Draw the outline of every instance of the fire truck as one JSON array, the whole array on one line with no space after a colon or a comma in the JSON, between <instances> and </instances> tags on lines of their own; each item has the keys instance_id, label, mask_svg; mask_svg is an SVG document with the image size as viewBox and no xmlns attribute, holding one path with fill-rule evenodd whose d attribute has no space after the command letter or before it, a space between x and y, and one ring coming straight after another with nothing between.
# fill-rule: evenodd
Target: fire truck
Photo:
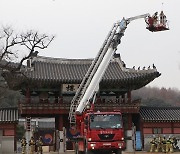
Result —
<instances>
[{"instance_id":1,"label":"fire truck","mask_svg":"<svg viewBox=\"0 0 180 154\"><path fill-rule=\"evenodd\" d=\"M94 110L94 104L96 100L96 95L99 89L99 84L110 62L114 55L118 45L121 43L121 39L126 29L128 24L132 21L137 19L144 18L147 24L150 15L148 14L141 15L125 19L125 18L113 24L113 25L97 55L92 62L92 63L82 81L75 95L72 100L70 108L69 117L70 123L72 128L73 127L80 132L76 137L72 138L75 142L75 154L82 154L103 153L112 153L121 154L123 149L125 149L124 131L123 126L122 115L120 111L102 112ZM154 26L153 29L151 24L148 24L146 28L151 31L161 31L168 29L164 27L159 28Z\"/></svg>"}]
</instances>

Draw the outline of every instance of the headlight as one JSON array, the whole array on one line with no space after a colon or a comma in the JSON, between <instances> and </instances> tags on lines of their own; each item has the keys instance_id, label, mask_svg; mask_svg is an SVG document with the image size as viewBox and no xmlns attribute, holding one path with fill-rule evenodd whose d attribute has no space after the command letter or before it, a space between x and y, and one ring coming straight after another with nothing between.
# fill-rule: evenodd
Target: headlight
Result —
<instances>
[{"instance_id":1,"label":"headlight","mask_svg":"<svg viewBox=\"0 0 180 154\"><path fill-rule=\"evenodd\" d=\"M88 141L91 141L93 139L89 138L88 137Z\"/></svg>"},{"instance_id":2,"label":"headlight","mask_svg":"<svg viewBox=\"0 0 180 154\"><path fill-rule=\"evenodd\" d=\"M91 147L95 147L96 144L90 144Z\"/></svg>"},{"instance_id":3,"label":"headlight","mask_svg":"<svg viewBox=\"0 0 180 154\"><path fill-rule=\"evenodd\" d=\"M121 140L124 140L124 137L122 137Z\"/></svg>"},{"instance_id":4,"label":"headlight","mask_svg":"<svg viewBox=\"0 0 180 154\"><path fill-rule=\"evenodd\" d=\"M118 143L119 148L122 148L123 144L124 143Z\"/></svg>"}]
</instances>

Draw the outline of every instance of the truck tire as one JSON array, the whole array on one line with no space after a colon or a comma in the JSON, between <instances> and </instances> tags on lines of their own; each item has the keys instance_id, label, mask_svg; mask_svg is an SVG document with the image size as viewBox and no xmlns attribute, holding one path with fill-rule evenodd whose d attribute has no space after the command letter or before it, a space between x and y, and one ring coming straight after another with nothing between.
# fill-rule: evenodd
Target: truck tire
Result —
<instances>
[{"instance_id":1,"label":"truck tire","mask_svg":"<svg viewBox=\"0 0 180 154\"><path fill-rule=\"evenodd\" d=\"M75 154L83 154L83 152L81 151L79 151L78 143L76 141L75 146Z\"/></svg>"},{"instance_id":2,"label":"truck tire","mask_svg":"<svg viewBox=\"0 0 180 154\"><path fill-rule=\"evenodd\" d=\"M122 149L121 151L120 149L116 151L115 154L122 154Z\"/></svg>"},{"instance_id":3,"label":"truck tire","mask_svg":"<svg viewBox=\"0 0 180 154\"><path fill-rule=\"evenodd\" d=\"M93 154L93 152L89 150L85 151L85 154Z\"/></svg>"},{"instance_id":4,"label":"truck tire","mask_svg":"<svg viewBox=\"0 0 180 154\"><path fill-rule=\"evenodd\" d=\"M84 154L93 154L93 151L87 149L87 145L85 143L85 150Z\"/></svg>"},{"instance_id":5,"label":"truck tire","mask_svg":"<svg viewBox=\"0 0 180 154\"><path fill-rule=\"evenodd\" d=\"M75 142L75 154L78 154L78 150L79 152L78 148L78 144L79 143Z\"/></svg>"}]
</instances>

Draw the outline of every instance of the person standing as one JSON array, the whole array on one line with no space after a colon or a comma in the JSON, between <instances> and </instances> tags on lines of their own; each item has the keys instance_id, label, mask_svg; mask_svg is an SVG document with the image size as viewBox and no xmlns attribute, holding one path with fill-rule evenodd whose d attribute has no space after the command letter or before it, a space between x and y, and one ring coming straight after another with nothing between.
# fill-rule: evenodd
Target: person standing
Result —
<instances>
[{"instance_id":1,"label":"person standing","mask_svg":"<svg viewBox=\"0 0 180 154\"><path fill-rule=\"evenodd\" d=\"M150 142L151 146L150 144L150 152L155 152L156 146L156 138L153 138Z\"/></svg>"},{"instance_id":2,"label":"person standing","mask_svg":"<svg viewBox=\"0 0 180 154\"><path fill-rule=\"evenodd\" d=\"M30 154L34 154L35 150L35 142L34 137L31 137L30 141L29 142L30 150Z\"/></svg>"},{"instance_id":3,"label":"person standing","mask_svg":"<svg viewBox=\"0 0 180 154\"><path fill-rule=\"evenodd\" d=\"M26 154L26 144L27 146L26 138L24 136L21 141L22 153L22 154Z\"/></svg>"},{"instance_id":4,"label":"person standing","mask_svg":"<svg viewBox=\"0 0 180 154\"><path fill-rule=\"evenodd\" d=\"M153 24L156 28L158 21L158 12L155 12L152 16L153 22Z\"/></svg>"},{"instance_id":5,"label":"person standing","mask_svg":"<svg viewBox=\"0 0 180 154\"><path fill-rule=\"evenodd\" d=\"M38 138L36 145L37 143L37 154L43 154L43 150L42 147L43 145L42 136L40 136L39 139Z\"/></svg>"},{"instance_id":6,"label":"person standing","mask_svg":"<svg viewBox=\"0 0 180 154\"><path fill-rule=\"evenodd\" d=\"M165 135L162 140L162 152L166 152L166 140Z\"/></svg>"},{"instance_id":7,"label":"person standing","mask_svg":"<svg viewBox=\"0 0 180 154\"><path fill-rule=\"evenodd\" d=\"M170 152L171 142L171 141L170 137L169 137L166 142L166 153Z\"/></svg>"},{"instance_id":8,"label":"person standing","mask_svg":"<svg viewBox=\"0 0 180 154\"><path fill-rule=\"evenodd\" d=\"M170 148L169 150L172 154L174 151L174 147L173 146L174 140L171 136L170 141Z\"/></svg>"},{"instance_id":9,"label":"person standing","mask_svg":"<svg viewBox=\"0 0 180 154\"><path fill-rule=\"evenodd\" d=\"M160 16L160 23L162 26L166 26L166 17L163 11L161 11Z\"/></svg>"}]
</instances>

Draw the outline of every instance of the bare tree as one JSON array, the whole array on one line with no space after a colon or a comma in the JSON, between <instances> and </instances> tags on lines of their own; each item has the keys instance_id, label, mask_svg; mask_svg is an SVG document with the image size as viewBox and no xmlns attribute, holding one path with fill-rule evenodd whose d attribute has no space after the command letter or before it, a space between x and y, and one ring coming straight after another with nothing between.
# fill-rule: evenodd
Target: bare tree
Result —
<instances>
[{"instance_id":1,"label":"bare tree","mask_svg":"<svg viewBox=\"0 0 180 154\"><path fill-rule=\"evenodd\" d=\"M21 60L17 68L18 69L20 69L21 65L22 65L23 61L31 57L32 56L34 55L32 54L37 54L38 52L34 50L42 49L40 50L47 48L49 45L53 40L55 36L53 36L49 37L48 35L44 34L40 34L36 31L32 31L32 30L25 33L20 36L20 38L22 43L20 44L26 47L29 51L29 54L21 59Z\"/></svg>"},{"instance_id":2,"label":"bare tree","mask_svg":"<svg viewBox=\"0 0 180 154\"><path fill-rule=\"evenodd\" d=\"M27 54L23 57L21 58L19 63L12 69L11 67L11 71L19 71L24 61L32 56L38 52L35 50L42 50L48 47L50 43L54 40L55 36L54 35L50 36L49 36L46 34L41 34L37 31L35 31L31 30L24 33L15 33L15 31L10 27L2 27L2 29L0 31L0 67L3 68L8 69L8 67L9 63L19 59L20 52L25 51L26 51ZM3 59L6 62L4 63L3 64Z\"/></svg>"},{"instance_id":3,"label":"bare tree","mask_svg":"<svg viewBox=\"0 0 180 154\"><path fill-rule=\"evenodd\" d=\"M17 94L18 93L13 93L9 90L4 78L1 77L1 74L3 69L7 71L13 75L13 73L19 73L23 75L24 75L22 71L20 71L23 62L31 57L35 56L35 54L37 54L39 50L42 50L48 47L53 40L54 40L55 36L49 36L46 34L41 34L37 31L30 30L26 32L18 33L11 27L8 26L4 27L3 26L0 28L0 107L5 105L6 107L8 104L8 99L10 98L9 95L11 94L16 96ZM12 101L13 100L9 101L12 102Z\"/></svg>"}]
</instances>

